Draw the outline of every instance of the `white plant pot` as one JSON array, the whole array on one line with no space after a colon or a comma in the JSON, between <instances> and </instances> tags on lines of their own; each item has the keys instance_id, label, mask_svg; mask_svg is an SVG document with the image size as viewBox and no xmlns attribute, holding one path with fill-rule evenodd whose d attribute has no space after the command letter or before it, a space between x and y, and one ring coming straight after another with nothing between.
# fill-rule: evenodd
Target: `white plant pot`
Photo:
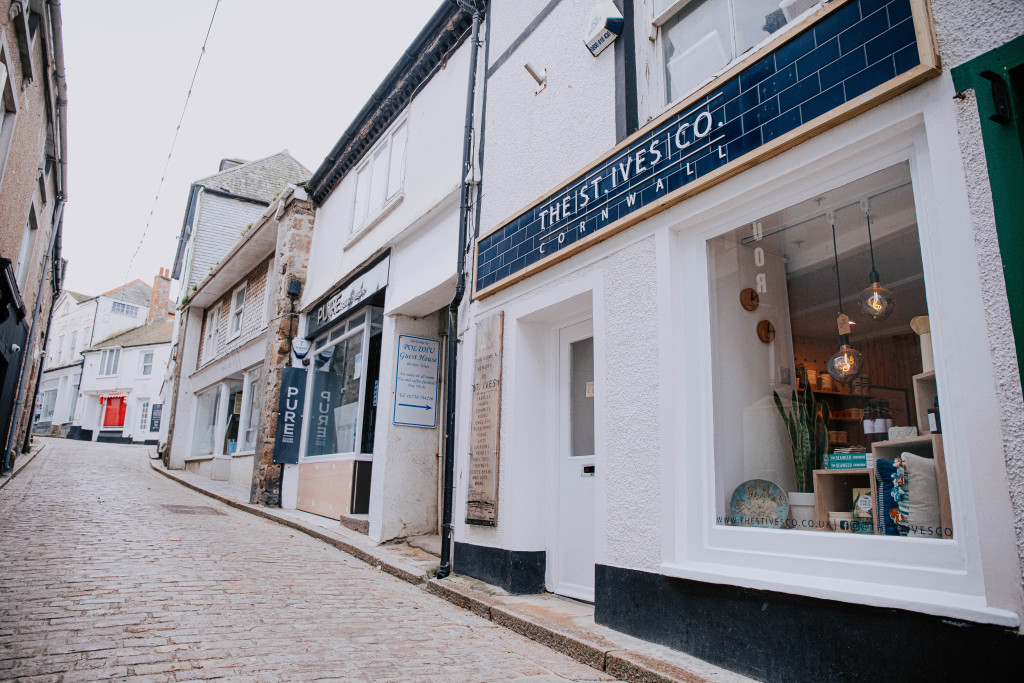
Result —
<instances>
[{"instance_id":1,"label":"white plant pot","mask_svg":"<svg viewBox=\"0 0 1024 683\"><path fill-rule=\"evenodd\" d=\"M814 530L815 516L815 493L788 492L787 494L789 502L789 517L786 524L790 528L798 530Z\"/></svg>"}]
</instances>

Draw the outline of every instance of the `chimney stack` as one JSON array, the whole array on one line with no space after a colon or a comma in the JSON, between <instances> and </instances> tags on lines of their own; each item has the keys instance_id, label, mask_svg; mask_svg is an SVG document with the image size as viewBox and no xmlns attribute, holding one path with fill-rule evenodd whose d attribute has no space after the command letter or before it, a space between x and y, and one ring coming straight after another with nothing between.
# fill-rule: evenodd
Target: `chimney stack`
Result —
<instances>
[{"instance_id":1,"label":"chimney stack","mask_svg":"<svg viewBox=\"0 0 1024 683\"><path fill-rule=\"evenodd\" d=\"M159 273L154 279L147 323L158 322L165 320L168 316L169 295L170 285L169 269L160 268Z\"/></svg>"}]
</instances>

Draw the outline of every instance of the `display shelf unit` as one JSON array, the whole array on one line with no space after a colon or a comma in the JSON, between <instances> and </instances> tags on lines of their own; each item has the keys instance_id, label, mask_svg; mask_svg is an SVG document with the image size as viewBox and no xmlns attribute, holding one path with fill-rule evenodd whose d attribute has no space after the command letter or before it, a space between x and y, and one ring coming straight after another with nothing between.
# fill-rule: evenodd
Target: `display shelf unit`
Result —
<instances>
[{"instance_id":1,"label":"display shelf unit","mask_svg":"<svg viewBox=\"0 0 1024 683\"><path fill-rule=\"evenodd\" d=\"M893 460L901 454L907 452L920 456L934 459L939 501L940 522L943 529L952 529L951 507L949 497L949 489L941 434L933 434L929 433L912 438L877 442L872 445L872 451L876 461L880 458L888 460ZM913 501L913 485L911 481L910 497ZM949 536L943 535L942 538L952 538L952 532Z\"/></svg>"},{"instance_id":2,"label":"display shelf unit","mask_svg":"<svg viewBox=\"0 0 1024 683\"><path fill-rule=\"evenodd\" d=\"M915 401L915 408L919 433L924 434L930 433L927 410L934 405L937 394L937 388L934 370L912 376Z\"/></svg>"},{"instance_id":3,"label":"display shelf unit","mask_svg":"<svg viewBox=\"0 0 1024 683\"><path fill-rule=\"evenodd\" d=\"M873 470L869 468L856 468L854 469L821 469L813 471L813 483L815 494L815 520L819 529L825 531L829 530L827 526L829 512L846 511L853 509L853 488L871 488L872 502L876 500L876 484ZM876 505L872 504L872 533L877 533Z\"/></svg>"}]
</instances>

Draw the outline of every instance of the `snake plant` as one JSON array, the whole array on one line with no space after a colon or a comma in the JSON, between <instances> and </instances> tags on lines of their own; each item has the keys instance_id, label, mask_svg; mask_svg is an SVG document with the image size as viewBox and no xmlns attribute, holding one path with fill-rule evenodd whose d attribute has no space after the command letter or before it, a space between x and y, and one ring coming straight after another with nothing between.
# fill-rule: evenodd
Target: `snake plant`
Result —
<instances>
[{"instance_id":1,"label":"snake plant","mask_svg":"<svg viewBox=\"0 0 1024 683\"><path fill-rule=\"evenodd\" d=\"M787 411L777 393L773 392L775 404L786 426L791 445L793 460L796 472L798 491L804 493L813 492L813 470L823 468L824 457L828 450L828 427L830 420L830 411L826 402L818 403L809 387L805 386L803 394L800 398L794 390L792 396L791 410Z\"/></svg>"}]
</instances>

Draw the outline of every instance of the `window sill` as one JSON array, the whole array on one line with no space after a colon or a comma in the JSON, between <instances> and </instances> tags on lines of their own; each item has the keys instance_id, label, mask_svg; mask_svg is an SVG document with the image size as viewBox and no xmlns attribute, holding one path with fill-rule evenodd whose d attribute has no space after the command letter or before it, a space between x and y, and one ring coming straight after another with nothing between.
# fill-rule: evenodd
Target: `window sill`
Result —
<instances>
[{"instance_id":1,"label":"window sill","mask_svg":"<svg viewBox=\"0 0 1024 683\"><path fill-rule=\"evenodd\" d=\"M1020 618L1016 613L988 606L984 597L923 588L889 585L824 576L799 575L797 582L791 573L705 562L684 562L680 563L663 563L660 568L663 575L709 583L730 585L870 606L901 609L933 615L1015 628L1020 627Z\"/></svg>"},{"instance_id":2,"label":"window sill","mask_svg":"<svg viewBox=\"0 0 1024 683\"><path fill-rule=\"evenodd\" d=\"M375 226L378 224L396 208L402 201L404 197L404 189L385 204L379 213L369 220L356 231L352 233L344 245L343 249L347 249L358 241Z\"/></svg>"}]
</instances>

